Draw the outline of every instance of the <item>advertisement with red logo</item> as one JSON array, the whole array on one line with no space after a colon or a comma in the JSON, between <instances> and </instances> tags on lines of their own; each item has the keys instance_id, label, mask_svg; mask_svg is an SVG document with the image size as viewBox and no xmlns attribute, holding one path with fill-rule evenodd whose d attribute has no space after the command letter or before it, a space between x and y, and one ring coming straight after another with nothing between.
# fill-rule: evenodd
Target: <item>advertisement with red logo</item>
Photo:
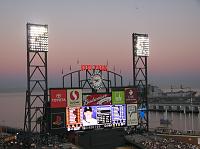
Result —
<instances>
[{"instance_id":1,"label":"advertisement with red logo","mask_svg":"<svg viewBox=\"0 0 200 149\"><path fill-rule=\"evenodd\" d=\"M63 112L59 112L61 113L51 113L51 128L54 129L58 129L65 128L65 113Z\"/></svg>"},{"instance_id":2,"label":"advertisement with red logo","mask_svg":"<svg viewBox=\"0 0 200 149\"><path fill-rule=\"evenodd\" d=\"M51 104L51 108L59 108L66 107L66 90L64 89L50 89L50 94Z\"/></svg>"},{"instance_id":3,"label":"advertisement with red logo","mask_svg":"<svg viewBox=\"0 0 200 149\"><path fill-rule=\"evenodd\" d=\"M84 95L83 98L83 102L85 106L89 106L102 105L109 105L113 104L111 102L111 94L91 94L89 95Z\"/></svg>"},{"instance_id":4,"label":"advertisement with red logo","mask_svg":"<svg viewBox=\"0 0 200 149\"><path fill-rule=\"evenodd\" d=\"M138 92L137 88L125 88L125 98L126 104L132 104L137 103L138 99Z\"/></svg>"},{"instance_id":5,"label":"advertisement with red logo","mask_svg":"<svg viewBox=\"0 0 200 149\"><path fill-rule=\"evenodd\" d=\"M68 89L67 92L67 106L70 107L81 107L82 105L82 90L80 89Z\"/></svg>"}]
</instances>

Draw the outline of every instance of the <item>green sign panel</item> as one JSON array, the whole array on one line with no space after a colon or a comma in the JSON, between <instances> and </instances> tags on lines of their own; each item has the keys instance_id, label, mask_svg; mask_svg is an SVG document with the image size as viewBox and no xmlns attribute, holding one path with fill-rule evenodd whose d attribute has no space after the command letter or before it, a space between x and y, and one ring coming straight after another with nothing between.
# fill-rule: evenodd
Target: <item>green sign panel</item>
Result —
<instances>
[{"instance_id":1,"label":"green sign panel","mask_svg":"<svg viewBox=\"0 0 200 149\"><path fill-rule=\"evenodd\" d=\"M125 104L125 95L124 91L112 91L112 104L114 105L121 104Z\"/></svg>"}]
</instances>

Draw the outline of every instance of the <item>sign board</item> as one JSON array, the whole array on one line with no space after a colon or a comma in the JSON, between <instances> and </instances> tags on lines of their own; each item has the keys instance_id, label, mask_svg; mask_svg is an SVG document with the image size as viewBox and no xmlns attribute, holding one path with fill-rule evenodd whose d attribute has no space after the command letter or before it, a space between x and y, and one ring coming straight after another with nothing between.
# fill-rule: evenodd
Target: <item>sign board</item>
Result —
<instances>
[{"instance_id":1,"label":"sign board","mask_svg":"<svg viewBox=\"0 0 200 149\"><path fill-rule=\"evenodd\" d=\"M125 104L125 97L124 90L112 90L112 104L115 105L121 104Z\"/></svg>"},{"instance_id":2,"label":"sign board","mask_svg":"<svg viewBox=\"0 0 200 149\"><path fill-rule=\"evenodd\" d=\"M82 90L80 89L67 89L67 106L70 107L81 107L82 105Z\"/></svg>"},{"instance_id":3,"label":"sign board","mask_svg":"<svg viewBox=\"0 0 200 149\"><path fill-rule=\"evenodd\" d=\"M137 104L127 104L127 126L139 125L138 124L138 119L137 108Z\"/></svg>"},{"instance_id":4,"label":"sign board","mask_svg":"<svg viewBox=\"0 0 200 149\"><path fill-rule=\"evenodd\" d=\"M51 128L54 129L58 129L65 128L65 113L64 112L61 112L57 113L51 113Z\"/></svg>"},{"instance_id":5,"label":"sign board","mask_svg":"<svg viewBox=\"0 0 200 149\"><path fill-rule=\"evenodd\" d=\"M50 89L50 107L53 108L59 108L66 107L66 90L64 89Z\"/></svg>"},{"instance_id":6,"label":"sign board","mask_svg":"<svg viewBox=\"0 0 200 149\"><path fill-rule=\"evenodd\" d=\"M137 103L138 99L138 90L135 88L125 88L125 100L126 104L132 104Z\"/></svg>"},{"instance_id":7,"label":"sign board","mask_svg":"<svg viewBox=\"0 0 200 149\"><path fill-rule=\"evenodd\" d=\"M104 105L111 105L111 94L91 94L87 95L83 95L83 103L85 106L89 106Z\"/></svg>"}]
</instances>

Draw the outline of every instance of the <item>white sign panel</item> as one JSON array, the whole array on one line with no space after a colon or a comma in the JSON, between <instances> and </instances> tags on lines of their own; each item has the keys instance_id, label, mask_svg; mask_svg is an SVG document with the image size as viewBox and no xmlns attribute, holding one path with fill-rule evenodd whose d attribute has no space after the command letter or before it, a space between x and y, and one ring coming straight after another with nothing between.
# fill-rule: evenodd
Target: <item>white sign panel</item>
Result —
<instances>
[{"instance_id":1,"label":"white sign panel","mask_svg":"<svg viewBox=\"0 0 200 149\"><path fill-rule=\"evenodd\" d=\"M149 56L149 39L147 35L134 35L134 44L135 54L138 56Z\"/></svg>"},{"instance_id":2,"label":"white sign panel","mask_svg":"<svg viewBox=\"0 0 200 149\"><path fill-rule=\"evenodd\" d=\"M82 105L82 90L80 89L68 89L67 92L67 106L70 107L81 107Z\"/></svg>"},{"instance_id":3,"label":"white sign panel","mask_svg":"<svg viewBox=\"0 0 200 149\"><path fill-rule=\"evenodd\" d=\"M27 34L28 42L27 40L28 44L28 50L33 51L48 51L48 26L46 25L29 24L28 24L27 25Z\"/></svg>"},{"instance_id":4,"label":"white sign panel","mask_svg":"<svg viewBox=\"0 0 200 149\"><path fill-rule=\"evenodd\" d=\"M139 125L138 124L138 119L137 108L137 104L127 104L127 126Z\"/></svg>"}]
</instances>

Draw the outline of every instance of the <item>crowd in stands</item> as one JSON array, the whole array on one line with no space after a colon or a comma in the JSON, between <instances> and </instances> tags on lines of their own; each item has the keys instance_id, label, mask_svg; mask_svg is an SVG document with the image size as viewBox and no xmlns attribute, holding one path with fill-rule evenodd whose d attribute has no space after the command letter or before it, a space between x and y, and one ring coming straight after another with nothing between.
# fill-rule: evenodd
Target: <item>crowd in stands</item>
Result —
<instances>
[{"instance_id":1,"label":"crowd in stands","mask_svg":"<svg viewBox=\"0 0 200 149\"><path fill-rule=\"evenodd\" d=\"M172 138L166 138L159 136L158 136L155 134L149 134L145 133L147 134L135 134L129 135L127 139L131 142L136 143L141 145L146 149L200 149L200 146L195 145L175 140Z\"/></svg>"}]
</instances>

